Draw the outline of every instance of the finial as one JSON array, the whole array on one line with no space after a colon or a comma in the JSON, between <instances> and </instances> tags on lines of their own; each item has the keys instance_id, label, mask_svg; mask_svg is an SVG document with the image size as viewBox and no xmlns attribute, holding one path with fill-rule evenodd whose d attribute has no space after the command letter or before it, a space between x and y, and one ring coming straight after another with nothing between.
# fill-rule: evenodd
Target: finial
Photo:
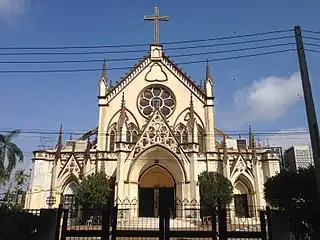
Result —
<instances>
[{"instance_id":1,"label":"finial","mask_svg":"<svg viewBox=\"0 0 320 240\"><path fill-rule=\"evenodd\" d=\"M253 141L252 145L253 143L252 148L252 158L255 162L257 159L256 148L255 143L254 136L252 136L252 141Z\"/></svg>"},{"instance_id":2,"label":"finial","mask_svg":"<svg viewBox=\"0 0 320 240\"><path fill-rule=\"evenodd\" d=\"M251 125L249 125L249 148L251 149L253 145L252 146L253 143L252 142L253 138Z\"/></svg>"},{"instance_id":3,"label":"finial","mask_svg":"<svg viewBox=\"0 0 320 240\"><path fill-rule=\"evenodd\" d=\"M73 137L71 132L70 135L69 140L72 140L72 136Z\"/></svg>"},{"instance_id":4,"label":"finial","mask_svg":"<svg viewBox=\"0 0 320 240\"><path fill-rule=\"evenodd\" d=\"M105 57L103 61L102 72L102 77L106 78L106 59Z\"/></svg>"},{"instance_id":5,"label":"finial","mask_svg":"<svg viewBox=\"0 0 320 240\"><path fill-rule=\"evenodd\" d=\"M76 146L76 142L74 140L72 143L72 151L74 154Z\"/></svg>"},{"instance_id":6,"label":"finial","mask_svg":"<svg viewBox=\"0 0 320 240\"><path fill-rule=\"evenodd\" d=\"M203 87L202 84L203 86L203 84L201 79L200 78L200 82L199 86L202 91Z\"/></svg>"},{"instance_id":7,"label":"finial","mask_svg":"<svg viewBox=\"0 0 320 240\"><path fill-rule=\"evenodd\" d=\"M124 91L122 94L121 105L121 109L125 108L125 102L124 95Z\"/></svg>"},{"instance_id":8,"label":"finial","mask_svg":"<svg viewBox=\"0 0 320 240\"><path fill-rule=\"evenodd\" d=\"M62 145L62 133L63 135L62 129L62 125L60 125L59 133L57 145L57 148L60 148Z\"/></svg>"},{"instance_id":9,"label":"finial","mask_svg":"<svg viewBox=\"0 0 320 240\"><path fill-rule=\"evenodd\" d=\"M206 67L206 80L209 80L207 79L211 78L210 68L209 61L207 58Z\"/></svg>"},{"instance_id":10,"label":"finial","mask_svg":"<svg viewBox=\"0 0 320 240\"><path fill-rule=\"evenodd\" d=\"M222 145L223 149L223 160L226 161L228 160L228 153L226 139L226 135L223 135Z\"/></svg>"},{"instance_id":11,"label":"finial","mask_svg":"<svg viewBox=\"0 0 320 240\"><path fill-rule=\"evenodd\" d=\"M60 158L62 146L62 125L60 125L59 134L57 143L56 148L57 148L55 156L55 162L56 164L59 158Z\"/></svg>"}]
</instances>

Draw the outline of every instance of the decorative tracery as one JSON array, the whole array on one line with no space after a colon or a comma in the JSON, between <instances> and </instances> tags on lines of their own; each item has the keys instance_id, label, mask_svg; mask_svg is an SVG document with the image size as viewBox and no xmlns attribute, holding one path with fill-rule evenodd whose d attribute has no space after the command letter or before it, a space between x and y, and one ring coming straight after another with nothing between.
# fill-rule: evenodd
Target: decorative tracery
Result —
<instances>
[{"instance_id":1,"label":"decorative tracery","mask_svg":"<svg viewBox=\"0 0 320 240\"><path fill-rule=\"evenodd\" d=\"M167 87L160 85L152 85L145 89L139 94L138 101L138 108L140 112L143 116L147 117L151 116L152 113L155 108L159 110L163 116L167 117L168 116L173 112L175 104L175 99L173 94Z\"/></svg>"},{"instance_id":2,"label":"decorative tracery","mask_svg":"<svg viewBox=\"0 0 320 240\"><path fill-rule=\"evenodd\" d=\"M178 146L177 142L174 138L174 137L169 128L163 119L163 117L158 113L160 112L156 112L155 114L148 124L138 143L137 144L136 149L136 153L140 152L141 150L146 148L152 145L157 144L163 145L171 149L175 152L176 152Z\"/></svg>"},{"instance_id":3,"label":"decorative tracery","mask_svg":"<svg viewBox=\"0 0 320 240\"><path fill-rule=\"evenodd\" d=\"M126 141L129 143L136 143L138 139L138 130L137 126L133 123L129 123L127 128L126 137Z\"/></svg>"},{"instance_id":4,"label":"decorative tracery","mask_svg":"<svg viewBox=\"0 0 320 240\"><path fill-rule=\"evenodd\" d=\"M177 140L181 145L181 143L183 144L187 144L188 142L188 135L187 130L185 125L181 123L180 122L176 128L175 135Z\"/></svg>"},{"instance_id":5,"label":"decorative tracery","mask_svg":"<svg viewBox=\"0 0 320 240\"><path fill-rule=\"evenodd\" d=\"M116 128L117 124L115 123L113 124L112 124L109 130L109 150L110 152L114 152L115 148L116 136L116 131L117 133Z\"/></svg>"},{"instance_id":6,"label":"decorative tracery","mask_svg":"<svg viewBox=\"0 0 320 240\"><path fill-rule=\"evenodd\" d=\"M198 134L197 132L198 137L199 151L199 153L201 153L205 152L205 143L204 132L203 128L199 125L198 126Z\"/></svg>"}]
</instances>

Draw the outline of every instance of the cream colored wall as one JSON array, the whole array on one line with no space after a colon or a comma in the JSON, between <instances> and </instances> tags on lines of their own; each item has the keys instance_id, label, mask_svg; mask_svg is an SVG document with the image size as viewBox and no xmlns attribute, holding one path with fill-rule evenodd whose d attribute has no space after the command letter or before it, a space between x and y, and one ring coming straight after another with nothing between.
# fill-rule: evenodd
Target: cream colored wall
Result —
<instances>
[{"instance_id":1,"label":"cream colored wall","mask_svg":"<svg viewBox=\"0 0 320 240\"><path fill-rule=\"evenodd\" d=\"M32 209L36 209L45 208L47 207L46 200L46 199L49 195L49 190L50 188L51 178L52 162L51 162L44 160L35 160L34 163L33 170L32 179L26 198L25 208Z\"/></svg>"},{"instance_id":2,"label":"cream colored wall","mask_svg":"<svg viewBox=\"0 0 320 240\"><path fill-rule=\"evenodd\" d=\"M142 89L150 85L156 84L160 84L168 87L172 91L175 96L176 100L176 105L175 109L173 113L168 119L169 125L172 126L178 117L180 113L189 107L190 101L191 90L187 89L184 84L180 82L178 78L166 67L164 63L160 62L160 65L167 76L168 80L163 82L154 81L150 82L145 80L146 75L150 69L150 64L135 77L123 90L119 91L115 97L108 102L100 101L106 104L110 105L106 107L100 107L100 109L104 108L104 110L100 110L99 123L101 124L99 129L101 133L106 133L108 129L107 128L113 123L118 121L118 118L113 118L114 114L119 110L121 105L122 93L124 93L124 98L126 101L126 107L135 117L141 128L146 121L146 119L142 116L137 108L137 98ZM204 109L203 107L204 103L198 99L196 95L193 95L193 102L195 111L204 122ZM99 150L106 150L106 139L104 135L99 133L98 145ZM160 71L157 67L154 71ZM155 74L160 74L159 72Z\"/></svg>"}]
</instances>

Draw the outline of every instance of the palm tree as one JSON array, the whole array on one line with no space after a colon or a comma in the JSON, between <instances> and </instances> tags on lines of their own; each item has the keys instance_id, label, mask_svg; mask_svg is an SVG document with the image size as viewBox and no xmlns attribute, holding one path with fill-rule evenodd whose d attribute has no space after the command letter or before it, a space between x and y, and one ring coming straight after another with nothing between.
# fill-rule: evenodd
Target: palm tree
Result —
<instances>
[{"instance_id":1,"label":"palm tree","mask_svg":"<svg viewBox=\"0 0 320 240\"><path fill-rule=\"evenodd\" d=\"M20 134L21 130L18 129L13 131L6 135L0 134L0 183L2 183L6 182L9 178L18 161L23 163L24 156L22 151L14 142L13 144L13 139ZM7 160L7 166L5 162L5 161Z\"/></svg>"},{"instance_id":2,"label":"palm tree","mask_svg":"<svg viewBox=\"0 0 320 240\"><path fill-rule=\"evenodd\" d=\"M24 185L26 181L27 181L30 176L30 175L25 173L25 169L20 169L16 171L14 177L15 181L18 186L20 186Z\"/></svg>"}]
</instances>

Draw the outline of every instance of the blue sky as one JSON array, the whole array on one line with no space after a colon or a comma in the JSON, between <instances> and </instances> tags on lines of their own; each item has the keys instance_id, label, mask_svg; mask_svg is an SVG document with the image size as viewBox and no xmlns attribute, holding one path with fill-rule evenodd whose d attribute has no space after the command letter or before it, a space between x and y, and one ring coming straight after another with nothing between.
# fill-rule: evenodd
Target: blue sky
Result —
<instances>
[{"instance_id":1,"label":"blue sky","mask_svg":"<svg viewBox=\"0 0 320 240\"><path fill-rule=\"evenodd\" d=\"M160 41L165 42L183 40L202 39L286 29L293 29L294 25L300 25L304 29L320 31L319 22L320 1L281 1L157 1L151 0L121 1L47 0L0 0L0 26L1 32L0 47L34 47L111 45L145 43L151 43L153 39L153 23L143 21L143 16L153 14L153 6L159 6L161 15L169 15L170 21L160 25ZM306 128L305 110L301 94L301 86L299 76L294 74L298 72L297 55L295 51L281 54L217 62L211 63L212 76L215 82L216 110L216 127L229 131L244 131L250 123L256 131L281 131ZM0 108L2 112L0 120L0 129L58 129L61 123L66 130L84 130L96 127L98 118L97 97L97 86L100 72L77 72L79 73L0 74ZM127 53L120 55L84 55L0 56L0 61L75 60L142 57L144 53ZM78 64L32 65L18 65L0 64L0 70L64 69L93 68L101 68L101 63L76 63ZM320 85L318 80L320 73L319 65L320 53L307 53L308 62L317 112L319 117ZM36 149L39 144L39 135L23 134L17 141L29 159L32 150ZM204 78L205 63L181 66L196 82ZM176 62L194 60L201 60L239 55L240 53L204 55L194 57L176 58ZM273 137L274 144L301 144L307 141L306 137L297 140L292 137L284 141L281 137ZM108 78L116 83L126 70L107 71ZM132 66L137 61L109 62L108 67ZM186 53L181 51L167 52L170 55ZM228 48L209 48L208 51L223 50ZM281 43L295 43L293 38ZM207 49L196 49L192 52L202 52ZM0 50L2 52L15 52L12 50ZM320 35L308 34L319 39ZM320 47L308 47L320 51ZM56 142L56 136L52 136L52 142ZM250 47L241 45L233 48ZM308 40L308 42L317 43L317 41ZM287 36L293 33L283 33ZM246 54L253 52L242 52Z\"/></svg>"}]
</instances>

